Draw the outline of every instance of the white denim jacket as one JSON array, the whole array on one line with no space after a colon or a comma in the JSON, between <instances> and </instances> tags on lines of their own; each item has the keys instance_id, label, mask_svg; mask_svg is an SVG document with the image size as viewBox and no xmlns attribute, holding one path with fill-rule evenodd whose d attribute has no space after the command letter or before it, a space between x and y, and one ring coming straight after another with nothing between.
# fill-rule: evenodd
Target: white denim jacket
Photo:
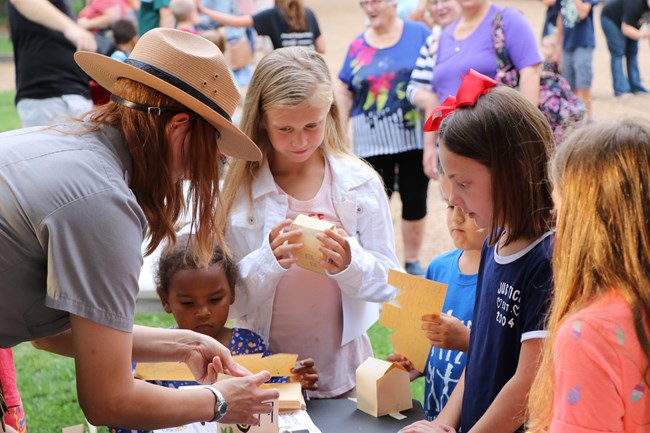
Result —
<instances>
[{"instance_id":1,"label":"white denim jacket","mask_svg":"<svg viewBox=\"0 0 650 433\"><path fill-rule=\"evenodd\" d=\"M329 155L328 160L332 175L332 198L334 207L344 229L349 235L348 240L351 250L351 264L343 271L330 277L337 281L342 293L343 325L342 346L364 334L379 317L379 303L393 299L398 291L387 283L388 269L401 269L395 253L394 231L388 201L381 180L371 167L358 160ZM275 259L269 243L269 233L272 227L287 217L288 209L288 198L279 193L269 167L265 161L252 185L253 206L249 207L249 200L245 192L238 197L233 207L226 236L227 243L238 263L241 278L236 288L236 299L230 310L230 317L237 319L237 326L245 327L258 333L268 342L275 292L278 282L286 271Z\"/></svg>"}]
</instances>

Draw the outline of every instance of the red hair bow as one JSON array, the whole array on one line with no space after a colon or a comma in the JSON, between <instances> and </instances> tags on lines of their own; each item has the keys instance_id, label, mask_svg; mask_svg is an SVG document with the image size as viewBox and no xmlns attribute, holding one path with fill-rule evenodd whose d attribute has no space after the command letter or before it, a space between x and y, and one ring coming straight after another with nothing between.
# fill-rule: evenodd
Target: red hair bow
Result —
<instances>
[{"instance_id":1,"label":"red hair bow","mask_svg":"<svg viewBox=\"0 0 650 433\"><path fill-rule=\"evenodd\" d=\"M475 104L479 96L486 94L489 90L497 85L496 81L472 69L470 69L467 75L463 76L459 89L456 96L449 96L437 107L433 110L432 114L426 122L424 126L424 131L438 131L442 120L458 108L464 106L471 106Z\"/></svg>"}]
</instances>

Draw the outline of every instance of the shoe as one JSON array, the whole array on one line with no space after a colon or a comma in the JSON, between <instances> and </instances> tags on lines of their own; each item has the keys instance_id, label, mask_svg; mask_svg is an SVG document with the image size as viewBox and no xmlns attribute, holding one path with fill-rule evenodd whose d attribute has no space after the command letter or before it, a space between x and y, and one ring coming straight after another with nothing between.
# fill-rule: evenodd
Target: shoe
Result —
<instances>
[{"instance_id":1,"label":"shoe","mask_svg":"<svg viewBox=\"0 0 650 433\"><path fill-rule=\"evenodd\" d=\"M632 93L636 95L646 95L650 94L650 92L648 90L644 89L640 89L638 90L633 90Z\"/></svg>"},{"instance_id":2,"label":"shoe","mask_svg":"<svg viewBox=\"0 0 650 433\"><path fill-rule=\"evenodd\" d=\"M416 262L406 262L405 265L405 269L407 273L413 275L422 277L425 275L425 271L421 266L418 261L414 261Z\"/></svg>"},{"instance_id":3,"label":"shoe","mask_svg":"<svg viewBox=\"0 0 650 433\"><path fill-rule=\"evenodd\" d=\"M624 93L620 93L615 95L616 98L625 99L627 99L632 98L633 94L630 92L626 92Z\"/></svg>"}]
</instances>

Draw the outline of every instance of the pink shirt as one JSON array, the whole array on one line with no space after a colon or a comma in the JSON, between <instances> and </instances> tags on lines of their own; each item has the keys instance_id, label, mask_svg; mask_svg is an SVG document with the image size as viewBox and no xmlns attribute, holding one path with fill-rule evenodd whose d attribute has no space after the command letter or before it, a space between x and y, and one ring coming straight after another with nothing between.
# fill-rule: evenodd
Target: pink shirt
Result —
<instances>
[{"instance_id":1,"label":"pink shirt","mask_svg":"<svg viewBox=\"0 0 650 433\"><path fill-rule=\"evenodd\" d=\"M373 355L369 340L365 334L341 347L343 320L341 291L336 281L328 276L316 273L293 265L280 280L275 293L269 340L269 348L272 353L297 353L300 359L309 357L313 358L319 375L318 390L310 393L313 397L322 398L336 397L354 388L356 368L368 357ZM329 166L326 166L325 175L320 189L312 200L304 201L296 200L289 196L289 210L287 216L293 219L300 213L334 223L337 227L341 227L340 221L334 210L331 194L331 175Z\"/></svg>"},{"instance_id":2,"label":"pink shirt","mask_svg":"<svg viewBox=\"0 0 650 433\"><path fill-rule=\"evenodd\" d=\"M130 8L129 3L125 0L93 0L79 12L78 17L80 18L84 17L90 19L95 18L102 15L108 9L116 5L120 5L120 11L121 17L126 17L127 12Z\"/></svg>"},{"instance_id":3,"label":"pink shirt","mask_svg":"<svg viewBox=\"0 0 650 433\"><path fill-rule=\"evenodd\" d=\"M17 406L21 405L21 398L16 383L16 374L12 349L10 348L0 348L0 380L3 388L7 406L11 408Z\"/></svg>"},{"instance_id":4,"label":"pink shirt","mask_svg":"<svg viewBox=\"0 0 650 433\"><path fill-rule=\"evenodd\" d=\"M555 345L555 377L556 385L553 422L550 433L585 433L608 432L642 433L650 431L650 391L643 377L649 362L644 354L637 337L630 307L616 291L612 291L571 317L560 328ZM646 322L646 336L650 333Z\"/></svg>"}]
</instances>

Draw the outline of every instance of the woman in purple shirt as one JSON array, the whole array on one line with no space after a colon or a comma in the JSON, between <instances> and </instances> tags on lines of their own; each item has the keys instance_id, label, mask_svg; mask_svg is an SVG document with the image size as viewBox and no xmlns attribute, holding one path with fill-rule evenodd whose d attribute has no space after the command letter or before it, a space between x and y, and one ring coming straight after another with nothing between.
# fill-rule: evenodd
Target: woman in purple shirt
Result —
<instances>
[{"instance_id":1,"label":"woman in purple shirt","mask_svg":"<svg viewBox=\"0 0 650 433\"><path fill-rule=\"evenodd\" d=\"M493 22L497 12L502 12L502 25L506 50L513 64L520 74L519 91L534 104L538 106L541 65L542 61L538 48L536 37L529 23L521 12L512 8L504 8L493 4L488 0L459 0L462 12L459 20L445 28L440 38L432 85L433 92L437 94L438 100L443 101L450 95L456 95L461 82L461 74L466 75L470 68L490 77L495 78L497 71L497 62L493 40ZM437 152L425 148L423 165L432 172L437 171Z\"/></svg>"}]
</instances>

